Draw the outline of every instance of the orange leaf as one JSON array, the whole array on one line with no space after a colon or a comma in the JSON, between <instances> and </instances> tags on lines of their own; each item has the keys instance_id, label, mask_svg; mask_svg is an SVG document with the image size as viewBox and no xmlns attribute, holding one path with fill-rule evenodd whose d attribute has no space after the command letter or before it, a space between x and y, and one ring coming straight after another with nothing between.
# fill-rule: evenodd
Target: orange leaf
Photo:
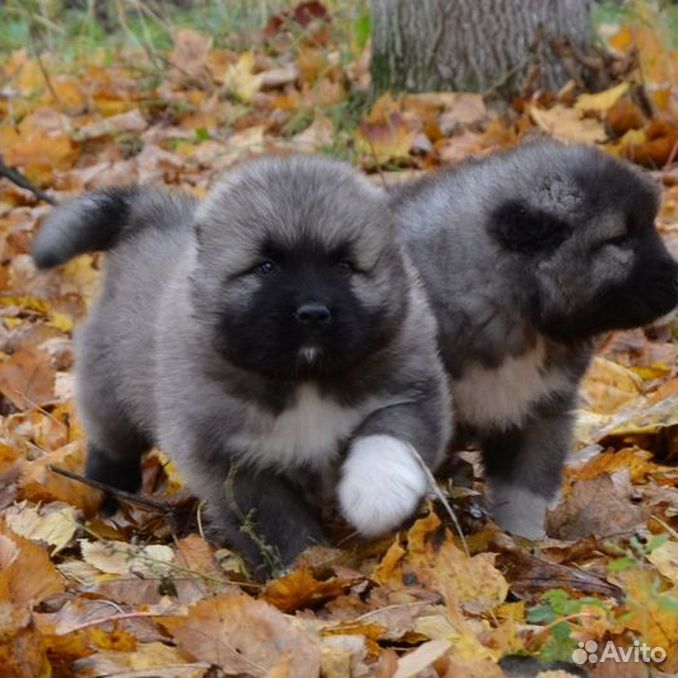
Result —
<instances>
[{"instance_id":1,"label":"orange leaf","mask_svg":"<svg viewBox=\"0 0 678 678\"><path fill-rule=\"evenodd\" d=\"M0 365L0 392L18 408L23 410L41 406L54 398L55 371L47 354L34 348L25 348L16 352L6 361Z\"/></svg>"},{"instance_id":2,"label":"orange leaf","mask_svg":"<svg viewBox=\"0 0 678 678\"><path fill-rule=\"evenodd\" d=\"M61 577L49 558L45 548L17 535L2 523L0 527L0 601L8 601L17 607L31 607L53 594L64 591L64 585Z\"/></svg>"},{"instance_id":3,"label":"orange leaf","mask_svg":"<svg viewBox=\"0 0 678 678\"><path fill-rule=\"evenodd\" d=\"M336 577L321 581L316 579L310 569L306 567L301 567L268 583L261 596L265 600L284 612L288 612L322 602L323 600L336 597L343 592L350 583L350 580L342 580Z\"/></svg>"}]
</instances>

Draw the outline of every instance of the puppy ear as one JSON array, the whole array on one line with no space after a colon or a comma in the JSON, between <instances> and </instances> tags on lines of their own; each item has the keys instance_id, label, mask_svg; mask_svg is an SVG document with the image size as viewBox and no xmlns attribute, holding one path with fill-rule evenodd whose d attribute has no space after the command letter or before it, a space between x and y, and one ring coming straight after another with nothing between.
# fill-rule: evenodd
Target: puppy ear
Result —
<instances>
[{"instance_id":1,"label":"puppy ear","mask_svg":"<svg viewBox=\"0 0 678 678\"><path fill-rule=\"evenodd\" d=\"M572 226L543 210L536 210L526 205L520 201L512 200L503 203L493 211L491 215L489 229L494 238L505 248L512 251L527 253L536 253L553 251L569 237L572 231Z\"/></svg>"}]
</instances>

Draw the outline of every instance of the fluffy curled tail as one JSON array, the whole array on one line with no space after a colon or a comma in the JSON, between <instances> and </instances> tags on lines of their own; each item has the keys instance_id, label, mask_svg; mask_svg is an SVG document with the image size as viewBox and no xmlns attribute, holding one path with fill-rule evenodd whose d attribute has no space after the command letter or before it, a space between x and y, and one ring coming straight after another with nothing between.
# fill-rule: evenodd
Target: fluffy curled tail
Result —
<instances>
[{"instance_id":1,"label":"fluffy curled tail","mask_svg":"<svg viewBox=\"0 0 678 678\"><path fill-rule=\"evenodd\" d=\"M32 244L32 256L37 266L42 269L57 266L82 253L107 250L113 247L130 227L133 206L145 189L135 186L119 186L92 192L57 207L50 215Z\"/></svg>"}]
</instances>

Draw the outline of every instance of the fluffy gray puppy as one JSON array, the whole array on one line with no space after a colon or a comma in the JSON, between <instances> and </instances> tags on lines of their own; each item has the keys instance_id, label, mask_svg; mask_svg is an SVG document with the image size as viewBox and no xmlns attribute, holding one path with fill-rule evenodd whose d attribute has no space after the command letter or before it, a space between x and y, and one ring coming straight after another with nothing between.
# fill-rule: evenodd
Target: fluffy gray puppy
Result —
<instances>
[{"instance_id":1,"label":"fluffy gray puppy","mask_svg":"<svg viewBox=\"0 0 678 678\"><path fill-rule=\"evenodd\" d=\"M571 446L571 433L577 388L592 356L592 339L601 332L644 325L671 311L678 304L677 267L654 228L660 195L653 183L635 168L589 147L567 146L551 141L538 141L437 173L393 190L397 225L410 254L422 276L439 324L439 341L445 365L452 378L452 393L458 427L455 436L460 444L473 438L482 448L490 507L497 522L509 531L532 538L542 536L545 510L559 491L563 461Z\"/></svg>"},{"instance_id":2,"label":"fluffy gray puppy","mask_svg":"<svg viewBox=\"0 0 678 678\"><path fill-rule=\"evenodd\" d=\"M243 519L252 522L260 540L278 550L283 564L289 564L306 546L323 541L323 529L303 490L340 468L337 492L341 513L362 535L373 536L396 527L413 513L428 484L412 448L434 469L450 435L449 402L445 374L437 353L435 321L411 265L397 242L387 196L343 162L301 156L264 158L248 162L228 173L201 205L189 198L133 186L97 191L60 207L50 216L34 243L33 256L39 267L55 266L84 251L108 250L104 289L77 342L77 401L88 439L87 476L132 492L140 486L140 457L155 442L175 460L194 493L208 501L210 517L221 534L259 567L263 562L261 549L241 530Z\"/></svg>"}]
</instances>

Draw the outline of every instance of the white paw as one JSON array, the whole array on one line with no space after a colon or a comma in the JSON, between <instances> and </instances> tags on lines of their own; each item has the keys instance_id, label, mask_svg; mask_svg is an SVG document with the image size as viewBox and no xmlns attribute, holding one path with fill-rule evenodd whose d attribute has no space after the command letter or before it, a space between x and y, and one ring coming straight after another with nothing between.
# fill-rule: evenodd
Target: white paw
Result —
<instances>
[{"instance_id":1,"label":"white paw","mask_svg":"<svg viewBox=\"0 0 678 678\"><path fill-rule=\"evenodd\" d=\"M363 536L374 537L396 528L406 519L412 515L427 489L427 478L418 461L413 454L409 444L388 435L371 435L354 440L343 466L337 492L341 513Z\"/></svg>"},{"instance_id":2,"label":"white paw","mask_svg":"<svg viewBox=\"0 0 678 678\"><path fill-rule=\"evenodd\" d=\"M545 514L552 500L547 497L537 494L521 486L493 481L488 481L486 488L490 511L496 523L504 530L512 534L535 540L545 537Z\"/></svg>"}]
</instances>

